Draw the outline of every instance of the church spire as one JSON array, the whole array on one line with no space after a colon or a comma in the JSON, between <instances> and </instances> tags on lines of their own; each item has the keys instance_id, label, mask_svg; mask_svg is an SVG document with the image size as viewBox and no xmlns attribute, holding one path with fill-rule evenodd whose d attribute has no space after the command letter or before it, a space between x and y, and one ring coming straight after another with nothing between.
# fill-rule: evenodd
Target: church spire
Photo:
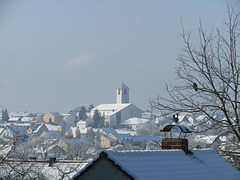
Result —
<instances>
[{"instance_id":1,"label":"church spire","mask_svg":"<svg viewBox=\"0 0 240 180\"><path fill-rule=\"evenodd\" d=\"M129 103L129 88L123 81L121 84L117 89L117 104L122 104Z\"/></svg>"}]
</instances>

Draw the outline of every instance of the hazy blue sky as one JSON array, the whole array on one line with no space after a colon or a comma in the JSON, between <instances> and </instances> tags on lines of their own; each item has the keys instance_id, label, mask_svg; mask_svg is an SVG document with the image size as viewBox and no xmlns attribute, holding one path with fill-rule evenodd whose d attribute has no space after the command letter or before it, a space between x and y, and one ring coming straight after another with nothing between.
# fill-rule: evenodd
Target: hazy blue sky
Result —
<instances>
[{"instance_id":1,"label":"hazy blue sky","mask_svg":"<svg viewBox=\"0 0 240 180\"><path fill-rule=\"evenodd\" d=\"M177 57L183 47L181 36L182 29L180 17L181 15L186 30L193 30L193 34L196 39L199 19L203 21L203 26L210 30L217 27L224 28L223 21L227 19L227 0L203 0L199 1L187 0L111 0L107 1L75 0L45 0L37 1L31 0L11 1L0 1L0 85L0 105L11 111L45 112L56 111L65 113L77 106L104 103L116 103L116 89L123 80L130 88L130 101L143 110L149 109L148 97L154 97L165 94L165 82L172 82L176 78L175 69L177 62Z\"/></svg>"}]
</instances>

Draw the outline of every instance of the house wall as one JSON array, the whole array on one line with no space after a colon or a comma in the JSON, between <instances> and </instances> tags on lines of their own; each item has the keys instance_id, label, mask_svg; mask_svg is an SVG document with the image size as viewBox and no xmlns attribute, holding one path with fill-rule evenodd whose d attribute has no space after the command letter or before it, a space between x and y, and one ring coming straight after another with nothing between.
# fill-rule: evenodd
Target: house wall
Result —
<instances>
[{"instance_id":1,"label":"house wall","mask_svg":"<svg viewBox=\"0 0 240 180\"><path fill-rule=\"evenodd\" d=\"M109 140L102 135L100 138L100 146L104 148L106 147L110 147L111 143Z\"/></svg>"},{"instance_id":2,"label":"house wall","mask_svg":"<svg viewBox=\"0 0 240 180\"><path fill-rule=\"evenodd\" d=\"M132 179L123 172L109 160L107 158L103 157L97 161L86 171L84 171L84 173L74 179L75 180L86 180L95 179L114 180L130 180Z\"/></svg>"},{"instance_id":3,"label":"house wall","mask_svg":"<svg viewBox=\"0 0 240 180\"><path fill-rule=\"evenodd\" d=\"M86 121L80 121L77 123L77 127L82 128L86 128Z\"/></svg>"},{"instance_id":4,"label":"house wall","mask_svg":"<svg viewBox=\"0 0 240 180\"><path fill-rule=\"evenodd\" d=\"M32 134L33 132L32 128L28 128L27 130L28 134Z\"/></svg>"},{"instance_id":5,"label":"house wall","mask_svg":"<svg viewBox=\"0 0 240 180\"><path fill-rule=\"evenodd\" d=\"M63 122L64 118L63 120L63 116L54 116L53 114L49 113L45 114L43 117L43 121L47 123L50 123L49 120L51 117L51 122L54 123Z\"/></svg>"},{"instance_id":6,"label":"house wall","mask_svg":"<svg viewBox=\"0 0 240 180\"><path fill-rule=\"evenodd\" d=\"M117 141L118 140L111 132L108 136L112 138L113 140Z\"/></svg>"},{"instance_id":7,"label":"house wall","mask_svg":"<svg viewBox=\"0 0 240 180\"><path fill-rule=\"evenodd\" d=\"M41 125L41 128L34 134L38 136L41 134L46 131L48 131L48 130L45 125Z\"/></svg>"},{"instance_id":8,"label":"house wall","mask_svg":"<svg viewBox=\"0 0 240 180\"><path fill-rule=\"evenodd\" d=\"M49 123L49 119L51 118L52 122L55 123L55 116L50 113L48 113L43 116L43 121L47 123Z\"/></svg>"}]
</instances>

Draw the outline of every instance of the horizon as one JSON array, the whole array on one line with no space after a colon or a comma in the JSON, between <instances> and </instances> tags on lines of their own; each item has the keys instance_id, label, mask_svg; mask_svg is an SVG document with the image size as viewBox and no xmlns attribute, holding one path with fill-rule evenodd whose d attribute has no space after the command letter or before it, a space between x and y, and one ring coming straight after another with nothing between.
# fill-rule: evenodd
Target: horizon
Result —
<instances>
[{"instance_id":1,"label":"horizon","mask_svg":"<svg viewBox=\"0 0 240 180\"><path fill-rule=\"evenodd\" d=\"M34 2L27 0L20 1L0 1L0 55L1 61L0 68L0 108L7 108L9 112L55 112L66 113L77 107L104 104L116 102L116 89L123 80L130 89L130 102L144 111L150 109L149 98L155 98L158 94L167 97L165 83L173 83L176 79L175 69L178 64L177 59L184 45L181 37L182 29L181 18L186 31L193 31L192 40L193 44L197 46L199 21L201 20L204 28L209 32L218 28L224 32L225 28L224 22L227 18L227 3L233 3L236 1L219 0L195 2L187 0L179 2L175 0L169 1L164 0L160 1L151 0L147 1L90 1L65 1L67 0Z\"/></svg>"}]
</instances>

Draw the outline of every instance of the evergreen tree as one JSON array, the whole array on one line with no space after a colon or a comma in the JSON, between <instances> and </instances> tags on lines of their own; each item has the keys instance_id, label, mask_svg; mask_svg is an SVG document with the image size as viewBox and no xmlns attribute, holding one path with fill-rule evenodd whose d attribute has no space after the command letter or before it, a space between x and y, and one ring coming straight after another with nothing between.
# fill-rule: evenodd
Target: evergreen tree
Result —
<instances>
[{"instance_id":1,"label":"evergreen tree","mask_svg":"<svg viewBox=\"0 0 240 180\"><path fill-rule=\"evenodd\" d=\"M79 115L79 120L86 120L87 116L86 111L87 113L85 106L81 106L80 108Z\"/></svg>"},{"instance_id":2,"label":"evergreen tree","mask_svg":"<svg viewBox=\"0 0 240 180\"><path fill-rule=\"evenodd\" d=\"M100 128L104 127L104 121L105 119L103 115L102 117L101 115L100 120L98 124L98 128Z\"/></svg>"},{"instance_id":3,"label":"evergreen tree","mask_svg":"<svg viewBox=\"0 0 240 180\"><path fill-rule=\"evenodd\" d=\"M52 124L52 118L50 116L49 120L49 124Z\"/></svg>"},{"instance_id":4,"label":"evergreen tree","mask_svg":"<svg viewBox=\"0 0 240 180\"><path fill-rule=\"evenodd\" d=\"M99 148L100 146L100 135L99 128L96 134L95 143L95 148Z\"/></svg>"},{"instance_id":5,"label":"evergreen tree","mask_svg":"<svg viewBox=\"0 0 240 180\"><path fill-rule=\"evenodd\" d=\"M94 132L92 128L89 128L86 133L86 137L89 141L93 142L94 140L94 136L95 136Z\"/></svg>"},{"instance_id":6,"label":"evergreen tree","mask_svg":"<svg viewBox=\"0 0 240 180\"><path fill-rule=\"evenodd\" d=\"M90 112L94 107L92 104L88 107L88 112Z\"/></svg>"},{"instance_id":7,"label":"evergreen tree","mask_svg":"<svg viewBox=\"0 0 240 180\"><path fill-rule=\"evenodd\" d=\"M5 109L2 109L2 120L4 121L8 121L9 119L9 115L7 109L3 110Z\"/></svg>"},{"instance_id":8,"label":"evergreen tree","mask_svg":"<svg viewBox=\"0 0 240 180\"><path fill-rule=\"evenodd\" d=\"M4 112L3 108L1 112L2 114L2 121L4 121Z\"/></svg>"},{"instance_id":9,"label":"evergreen tree","mask_svg":"<svg viewBox=\"0 0 240 180\"><path fill-rule=\"evenodd\" d=\"M95 128L99 127L99 123L101 126L102 117L98 110L96 110L94 111L93 120L93 127Z\"/></svg>"}]
</instances>

